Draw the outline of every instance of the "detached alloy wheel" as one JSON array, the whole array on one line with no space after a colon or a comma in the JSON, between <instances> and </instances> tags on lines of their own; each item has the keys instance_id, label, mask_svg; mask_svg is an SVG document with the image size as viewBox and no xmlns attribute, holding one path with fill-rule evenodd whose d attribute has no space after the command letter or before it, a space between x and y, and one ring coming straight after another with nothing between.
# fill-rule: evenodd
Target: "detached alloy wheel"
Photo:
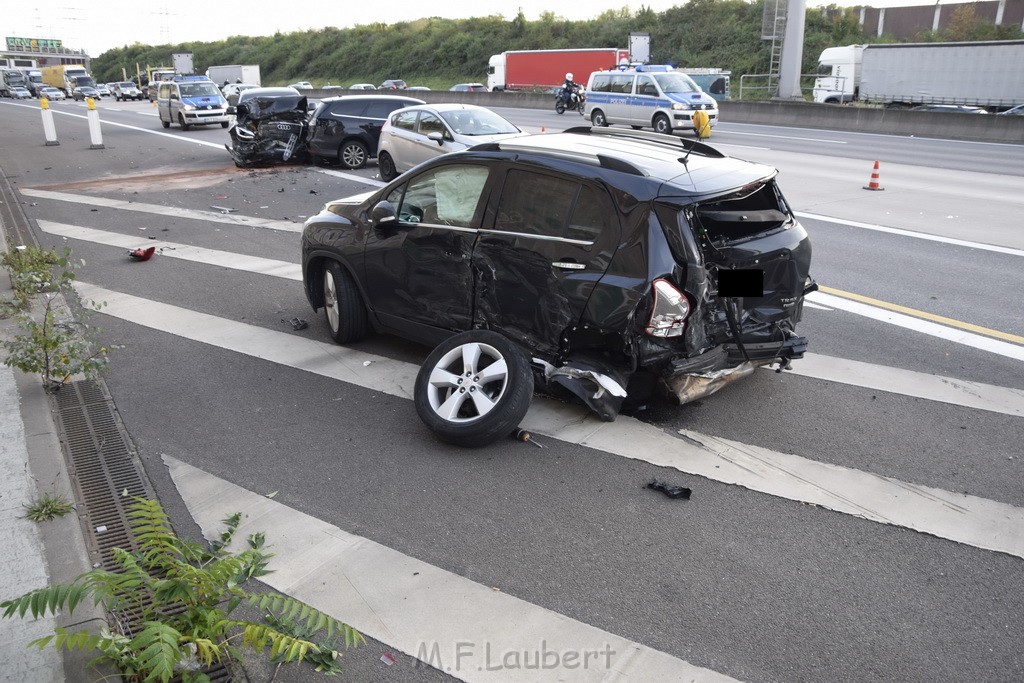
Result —
<instances>
[{"instance_id":1,"label":"detached alloy wheel","mask_svg":"<svg viewBox=\"0 0 1024 683\"><path fill-rule=\"evenodd\" d=\"M346 270L337 261L330 261L324 266L323 277L323 286L325 318L332 337L339 345L358 341L366 336L368 323L366 308L352 278Z\"/></svg>"},{"instance_id":2,"label":"detached alloy wheel","mask_svg":"<svg viewBox=\"0 0 1024 683\"><path fill-rule=\"evenodd\" d=\"M339 151L339 159L344 167L352 170L362 168L366 164L368 156L368 149L364 144L355 140L344 142Z\"/></svg>"},{"instance_id":3,"label":"detached alloy wheel","mask_svg":"<svg viewBox=\"0 0 1024 683\"><path fill-rule=\"evenodd\" d=\"M477 447L486 445L506 436L519 424L528 410L534 387L533 376L525 356L511 341L496 332L481 330L472 330L454 336L437 346L426 359L417 376L414 392L414 402L419 417L443 441L463 447Z\"/></svg>"}]
</instances>

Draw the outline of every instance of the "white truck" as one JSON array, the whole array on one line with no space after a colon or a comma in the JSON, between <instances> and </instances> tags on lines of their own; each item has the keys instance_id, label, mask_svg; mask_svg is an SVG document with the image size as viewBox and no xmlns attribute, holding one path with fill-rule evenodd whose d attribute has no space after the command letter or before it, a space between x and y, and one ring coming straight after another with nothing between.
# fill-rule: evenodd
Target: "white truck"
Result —
<instances>
[{"instance_id":1,"label":"white truck","mask_svg":"<svg viewBox=\"0 0 1024 683\"><path fill-rule=\"evenodd\" d=\"M825 49L821 54L813 92L815 102L835 104L857 101L881 104L891 107L905 107L923 104L953 104L1007 108L1024 101L1024 40L997 41L852 45Z\"/></svg>"},{"instance_id":2,"label":"white truck","mask_svg":"<svg viewBox=\"0 0 1024 683\"><path fill-rule=\"evenodd\" d=\"M210 66L206 72L206 76L220 87L227 83L240 83L256 85L261 85L260 65L222 65L220 66Z\"/></svg>"}]
</instances>

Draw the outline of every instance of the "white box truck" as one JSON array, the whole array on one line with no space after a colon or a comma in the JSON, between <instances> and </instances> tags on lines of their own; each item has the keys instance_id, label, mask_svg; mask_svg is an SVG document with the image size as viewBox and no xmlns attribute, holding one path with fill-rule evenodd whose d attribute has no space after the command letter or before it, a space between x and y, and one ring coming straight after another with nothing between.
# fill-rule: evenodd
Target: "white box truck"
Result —
<instances>
[{"instance_id":1,"label":"white box truck","mask_svg":"<svg viewBox=\"0 0 1024 683\"><path fill-rule=\"evenodd\" d=\"M953 104L1006 108L1024 102L1024 40L997 41L852 45L825 49L821 55L813 93L815 102L835 104L858 101L901 107L923 104Z\"/></svg>"},{"instance_id":2,"label":"white box truck","mask_svg":"<svg viewBox=\"0 0 1024 683\"><path fill-rule=\"evenodd\" d=\"M261 85L260 65L221 65L219 66L210 66L206 72L206 76L220 87L227 83L242 83L256 85Z\"/></svg>"}]
</instances>

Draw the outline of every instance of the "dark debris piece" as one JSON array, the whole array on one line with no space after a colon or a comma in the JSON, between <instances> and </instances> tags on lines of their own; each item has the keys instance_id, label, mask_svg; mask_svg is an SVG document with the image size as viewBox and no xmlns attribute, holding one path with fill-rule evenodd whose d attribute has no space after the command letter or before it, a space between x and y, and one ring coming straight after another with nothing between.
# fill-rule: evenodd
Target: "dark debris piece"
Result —
<instances>
[{"instance_id":1,"label":"dark debris piece","mask_svg":"<svg viewBox=\"0 0 1024 683\"><path fill-rule=\"evenodd\" d=\"M689 500L691 495L691 489L652 479L646 486L646 488L663 492L668 498Z\"/></svg>"},{"instance_id":2,"label":"dark debris piece","mask_svg":"<svg viewBox=\"0 0 1024 683\"><path fill-rule=\"evenodd\" d=\"M288 323L292 326L293 330L302 330L308 328L308 323L306 320L300 319L296 317L290 320L282 319L282 322Z\"/></svg>"}]
</instances>

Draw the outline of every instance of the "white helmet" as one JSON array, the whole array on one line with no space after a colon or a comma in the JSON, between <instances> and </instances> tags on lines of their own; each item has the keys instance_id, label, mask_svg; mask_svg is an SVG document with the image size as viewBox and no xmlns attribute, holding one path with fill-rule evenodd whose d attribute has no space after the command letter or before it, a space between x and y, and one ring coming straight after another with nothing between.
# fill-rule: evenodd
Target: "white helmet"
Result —
<instances>
[{"instance_id":1,"label":"white helmet","mask_svg":"<svg viewBox=\"0 0 1024 683\"><path fill-rule=\"evenodd\" d=\"M572 81L573 79L573 74L570 72L565 75L566 80Z\"/></svg>"}]
</instances>

